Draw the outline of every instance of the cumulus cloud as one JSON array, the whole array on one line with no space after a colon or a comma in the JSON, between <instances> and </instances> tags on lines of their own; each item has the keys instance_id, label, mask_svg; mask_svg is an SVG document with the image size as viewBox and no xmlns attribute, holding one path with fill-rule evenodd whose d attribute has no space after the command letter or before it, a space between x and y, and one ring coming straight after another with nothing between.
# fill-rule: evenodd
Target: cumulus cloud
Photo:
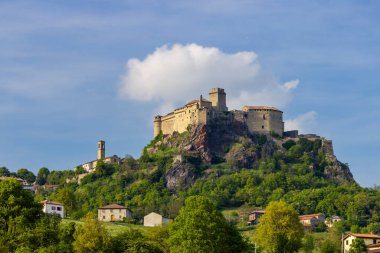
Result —
<instances>
[{"instance_id":1,"label":"cumulus cloud","mask_svg":"<svg viewBox=\"0 0 380 253\"><path fill-rule=\"evenodd\" d=\"M311 111L300 115L293 119L285 120L285 129L286 131L293 130L299 130L300 133L309 133L313 131L316 122L316 118L317 114L315 111Z\"/></svg>"},{"instance_id":2,"label":"cumulus cloud","mask_svg":"<svg viewBox=\"0 0 380 253\"><path fill-rule=\"evenodd\" d=\"M141 101L156 101L160 103L159 108L164 109L169 107L168 105L176 105L199 97L200 93L206 94L213 87L223 87L227 94L227 106L231 109L240 109L244 105L268 105L280 107L286 106L291 101L291 92L299 85L299 80L290 81L283 84L278 82L273 76L264 71L258 61L256 53L247 51L232 53L226 53L214 47L205 47L195 44L175 44L171 46L165 45L158 48L152 53L146 56L144 60L134 59L128 60L125 73L121 76L120 95L126 98Z\"/></svg>"}]
</instances>

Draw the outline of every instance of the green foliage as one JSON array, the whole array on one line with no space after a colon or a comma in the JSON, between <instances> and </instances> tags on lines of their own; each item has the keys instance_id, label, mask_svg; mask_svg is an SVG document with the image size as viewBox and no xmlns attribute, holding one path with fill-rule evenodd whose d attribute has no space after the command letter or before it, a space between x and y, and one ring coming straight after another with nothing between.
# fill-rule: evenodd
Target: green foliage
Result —
<instances>
[{"instance_id":1,"label":"green foliage","mask_svg":"<svg viewBox=\"0 0 380 253\"><path fill-rule=\"evenodd\" d=\"M289 150L291 147L296 145L296 142L293 140L289 140L282 144L282 146L287 150Z\"/></svg>"},{"instance_id":2,"label":"green foliage","mask_svg":"<svg viewBox=\"0 0 380 253\"><path fill-rule=\"evenodd\" d=\"M0 177L9 177L10 175L10 171L5 167L0 167Z\"/></svg>"},{"instance_id":3,"label":"green foliage","mask_svg":"<svg viewBox=\"0 0 380 253\"><path fill-rule=\"evenodd\" d=\"M76 253L89 253L102 252L106 252L110 244L110 238L106 230L94 216L94 215L89 212L84 219L84 224L77 227L74 236L75 242L74 240L73 247Z\"/></svg>"},{"instance_id":4,"label":"green foliage","mask_svg":"<svg viewBox=\"0 0 380 253\"><path fill-rule=\"evenodd\" d=\"M169 227L169 238L170 252L242 252L247 248L246 244L241 236L233 226L227 223L221 212L217 210L213 202L206 198L201 196L193 196L186 199L184 207L180 210L180 214L176 217L173 223Z\"/></svg>"},{"instance_id":5,"label":"green foliage","mask_svg":"<svg viewBox=\"0 0 380 253\"><path fill-rule=\"evenodd\" d=\"M315 247L315 240L312 234L308 233L307 233L302 240L302 248L304 253L312 253Z\"/></svg>"},{"instance_id":6,"label":"green foliage","mask_svg":"<svg viewBox=\"0 0 380 253\"><path fill-rule=\"evenodd\" d=\"M367 250L366 244L362 238L358 238L353 240L351 246L350 244L349 253L359 253L366 252Z\"/></svg>"},{"instance_id":7,"label":"green foliage","mask_svg":"<svg viewBox=\"0 0 380 253\"><path fill-rule=\"evenodd\" d=\"M335 242L329 238L325 239L327 240L324 240L321 246L320 251L322 253L339 253L340 251L340 247L338 247L336 242Z\"/></svg>"},{"instance_id":8,"label":"green foliage","mask_svg":"<svg viewBox=\"0 0 380 253\"><path fill-rule=\"evenodd\" d=\"M297 252L301 248L302 244L301 240L304 234L302 225L299 221L298 214L293 208L281 200L280 202L272 202L267 206L265 214L261 218L254 236L254 239L262 249L270 253L291 252Z\"/></svg>"},{"instance_id":9,"label":"green foliage","mask_svg":"<svg viewBox=\"0 0 380 253\"><path fill-rule=\"evenodd\" d=\"M142 232L136 229L130 229L125 232L116 236L111 239L111 252L131 252L140 253L138 252L160 253L164 252L154 241L150 241L147 237L142 234Z\"/></svg>"},{"instance_id":10,"label":"green foliage","mask_svg":"<svg viewBox=\"0 0 380 253\"><path fill-rule=\"evenodd\" d=\"M17 171L17 177L18 177L25 180L29 183L33 183L34 182L36 178L34 174L30 171L24 168L22 168Z\"/></svg>"},{"instance_id":11,"label":"green foliage","mask_svg":"<svg viewBox=\"0 0 380 253\"><path fill-rule=\"evenodd\" d=\"M47 181L47 179L50 173L49 169L45 167L41 167L39 171L36 178L36 184L41 185L45 185L45 184Z\"/></svg>"}]
</instances>

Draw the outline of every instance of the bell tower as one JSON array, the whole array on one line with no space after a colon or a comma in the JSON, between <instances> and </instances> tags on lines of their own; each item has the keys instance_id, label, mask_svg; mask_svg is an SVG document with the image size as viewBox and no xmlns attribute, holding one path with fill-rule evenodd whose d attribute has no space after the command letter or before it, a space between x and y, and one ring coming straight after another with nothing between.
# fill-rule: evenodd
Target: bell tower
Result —
<instances>
[{"instance_id":1,"label":"bell tower","mask_svg":"<svg viewBox=\"0 0 380 253\"><path fill-rule=\"evenodd\" d=\"M101 140L100 140L97 142L98 146L98 160L106 158L105 157L105 141Z\"/></svg>"}]
</instances>

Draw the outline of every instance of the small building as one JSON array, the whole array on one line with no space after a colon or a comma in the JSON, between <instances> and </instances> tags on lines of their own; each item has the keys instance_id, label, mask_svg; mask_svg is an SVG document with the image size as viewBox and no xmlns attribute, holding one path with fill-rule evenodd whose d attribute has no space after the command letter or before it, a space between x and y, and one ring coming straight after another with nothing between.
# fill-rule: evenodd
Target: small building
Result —
<instances>
[{"instance_id":1,"label":"small building","mask_svg":"<svg viewBox=\"0 0 380 253\"><path fill-rule=\"evenodd\" d=\"M351 233L344 236L343 241L343 251L344 253L348 253L353 240L358 239L363 239L365 244L366 245L367 245L368 252L373 252L371 253L380 252L380 235L368 234L361 234Z\"/></svg>"},{"instance_id":2,"label":"small building","mask_svg":"<svg viewBox=\"0 0 380 253\"><path fill-rule=\"evenodd\" d=\"M123 221L124 218L131 219L132 217L132 212L127 208L121 205L115 204L110 204L112 205L108 205L98 208L98 220L107 222L112 221Z\"/></svg>"},{"instance_id":3,"label":"small building","mask_svg":"<svg viewBox=\"0 0 380 253\"><path fill-rule=\"evenodd\" d=\"M334 226L334 223L341 221L341 218L338 216L331 216L333 217L326 218L325 222L326 226L330 228Z\"/></svg>"},{"instance_id":4,"label":"small building","mask_svg":"<svg viewBox=\"0 0 380 253\"><path fill-rule=\"evenodd\" d=\"M154 212L152 212L145 216L144 217L144 226L150 227L159 226L157 225L167 224L169 221L169 219L164 217L161 215Z\"/></svg>"},{"instance_id":5,"label":"small building","mask_svg":"<svg viewBox=\"0 0 380 253\"><path fill-rule=\"evenodd\" d=\"M248 225L258 224L261 217L261 216L265 214L265 210L254 210L256 211L252 211L249 215L248 220Z\"/></svg>"},{"instance_id":6,"label":"small building","mask_svg":"<svg viewBox=\"0 0 380 253\"><path fill-rule=\"evenodd\" d=\"M320 222L324 222L325 220L325 215L321 213L317 213L319 214L315 214L301 215L300 214L299 219L303 226L305 231L307 231L311 232L315 226L316 227Z\"/></svg>"},{"instance_id":7,"label":"small building","mask_svg":"<svg viewBox=\"0 0 380 253\"><path fill-rule=\"evenodd\" d=\"M43 205L43 211L44 213L53 214L58 214L62 219L64 216L64 205L61 203L53 201L47 200L44 201L40 203L44 204Z\"/></svg>"}]
</instances>

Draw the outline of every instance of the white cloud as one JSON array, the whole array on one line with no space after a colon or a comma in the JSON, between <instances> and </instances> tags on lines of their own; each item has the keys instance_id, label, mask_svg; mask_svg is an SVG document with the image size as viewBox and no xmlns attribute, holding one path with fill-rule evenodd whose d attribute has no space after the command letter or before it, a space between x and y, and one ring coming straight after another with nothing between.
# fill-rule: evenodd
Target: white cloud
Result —
<instances>
[{"instance_id":1,"label":"white cloud","mask_svg":"<svg viewBox=\"0 0 380 253\"><path fill-rule=\"evenodd\" d=\"M282 87L287 91L294 89L299 85L299 80L297 79L295 80L294 80L284 83Z\"/></svg>"},{"instance_id":2,"label":"white cloud","mask_svg":"<svg viewBox=\"0 0 380 253\"><path fill-rule=\"evenodd\" d=\"M143 60L135 59L128 60L126 67L126 72L121 78L120 95L127 98L140 101L156 101L161 104L161 108L165 108L169 104L179 104L199 97L200 93L206 94L212 87L223 87L227 94L227 104L230 109L239 109L244 105L268 105L282 107L286 106L291 99L291 91L298 86L299 80L294 80L281 85L273 76L262 70L255 53L246 51L230 54L213 47L205 47L195 44L182 45L175 44L171 46L165 45L157 49Z\"/></svg>"},{"instance_id":3,"label":"white cloud","mask_svg":"<svg viewBox=\"0 0 380 253\"><path fill-rule=\"evenodd\" d=\"M285 120L285 129L286 131L293 130L297 130L301 133L309 133L313 132L316 121L316 118L317 114L315 111L311 111L300 115L293 119Z\"/></svg>"}]
</instances>

